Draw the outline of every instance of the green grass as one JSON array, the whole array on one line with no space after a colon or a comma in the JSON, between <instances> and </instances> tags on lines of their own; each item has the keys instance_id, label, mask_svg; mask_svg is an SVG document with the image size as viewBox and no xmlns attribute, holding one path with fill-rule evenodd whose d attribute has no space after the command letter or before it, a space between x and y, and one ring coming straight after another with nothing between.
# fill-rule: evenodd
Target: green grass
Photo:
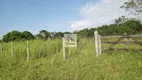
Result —
<instances>
[{"instance_id":1,"label":"green grass","mask_svg":"<svg viewBox=\"0 0 142 80\"><path fill-rule=\"evenodd\" d=\"M3 52L1 53L0 54L0 80L141 80L142 78L142 52L138 51L107 51L103 52L103 54L98 57L96 57L95 50L95 44L93 39L83 39L79 40L79 44L77 48L70 48L68 49L68 53L66 61L63 60L62 42L63 41L59 39L53 40L50 39L46 41L40 40L34 40L30 41L30 59L29 63L27 63L26 58L26 41L20 42L15 42L13 43L14 51L14 56L12 59L11 54L10 43L2 43L3 48ZM136 48L134 49L141 48L142 50L142 47L137 45L130 45L131 47L129 48ZM122 44L121 44L115 46L118 48L122 48L126 46ZM103 43L102 48L106 48L110 45L104 45Z\"/></svg>"}]
</instances>

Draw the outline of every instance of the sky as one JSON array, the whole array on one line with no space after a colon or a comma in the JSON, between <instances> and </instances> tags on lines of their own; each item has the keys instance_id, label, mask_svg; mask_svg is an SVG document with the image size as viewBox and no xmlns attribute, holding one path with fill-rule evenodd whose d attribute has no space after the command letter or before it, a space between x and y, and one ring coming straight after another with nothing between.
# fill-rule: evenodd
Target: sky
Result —
<instances>
[{"instance_id":1,"label":"sky","mask_svg":"<svg viewBox=\"0 0 142 80\"><path fill-rule=\"evenodd\" d=\"M46 30L50 32L69 31L71 32L76 30L80 30L85 28L89 28L101 26L102 25L114 23L114 19L116 19L121 16L127 14L125 10L120 8L121 5L124 5L122 4L128 0L0 0L0 37L1 39L3 35L13 30L24 31L29 31L33 33L34 34L39 34L37 33L41 30Z\"/></svg>"}]
</instances>

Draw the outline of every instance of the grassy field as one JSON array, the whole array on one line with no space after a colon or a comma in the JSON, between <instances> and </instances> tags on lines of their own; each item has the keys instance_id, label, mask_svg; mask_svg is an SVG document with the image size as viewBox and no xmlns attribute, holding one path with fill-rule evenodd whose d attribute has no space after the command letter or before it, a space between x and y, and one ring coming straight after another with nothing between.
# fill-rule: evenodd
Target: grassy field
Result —
<instances>
[{"instance_id":1,"label":"grassy field","mask_svg":"<svg viewBox=\"0 0 142 80\"><path fill-rule=\"evenodd\" d=\"M69 50L66 61L63 60L62 41L63 40L59 39L54 40L48 39L47 41L39 40L34 40L30 41L30 60L27 64L26 57L26 41L16 42L13 43L14 51L14 55L13 59L11 56L11 52L10 43L1 43L3 47L3 51L0 54L0 80L142 80L142 52L140 51L117 51L119 50L111 51L103 51L103 54L98 57L96 57L95 50L95 46L94 39L81 39L79 40L79 44L77 48L69 48ZM136 45L130 45L130 47L128 48L142 49L142 46ZM116 47L121 48L125 47L125 45L121 44L117 45L116 46ZM102 45L103 49L109 46L110 45Z\"/></svg>"}]
</instances>

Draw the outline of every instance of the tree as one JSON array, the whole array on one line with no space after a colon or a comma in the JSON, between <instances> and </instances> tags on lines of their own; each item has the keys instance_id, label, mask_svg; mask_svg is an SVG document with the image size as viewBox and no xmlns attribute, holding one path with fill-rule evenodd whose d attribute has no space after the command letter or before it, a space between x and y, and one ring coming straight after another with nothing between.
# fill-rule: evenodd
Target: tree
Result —
<instances>
[{"instance_id":1,"label":"tree","mask_svg":"<svg viewBox=\"0 0 142 80\"><path fill-rule=\"evenodd\" d=\"M63 34L71 34L71 32L69 32L65 31L67 32L63 32Z\"/></svg>"},{"instance_id":2,"label":"tree","mask_svg":"<svg viewBox=\"0 0 142 80\"><path fill-rule=\"evenodd\" d=\"M34 38L33 34L28 31L23 31L21 34L21 38L24 39L29 40L30 39L34 39Z\"/></svg>"},{"instance_id":3,"label":"tree","mask_svg":"<svg viewBox=\"0 0 142 80\"><path fill-rule=\"evenodd\" d=\"M39 34L43 37L42 38L46 40L48 39L49 36L50 38L50 33L49 32L45 30L41 30L40 32L39 30Z\"/></svg>"},{"instance_id":4,"label":"tree","mask_svg":"<svg viewBox=\"0 0 142 80\"><path fill-rule=\"evenodd\" d=\"M10 35L10 40L12 41L20 39L21 32L17 31L12 31Z\"/></svg>"},{"instance_id":5,"label":"tree","mask_svg":"<svg viewBox=\"0 0 142 80\"><path fill-rule=\"evenodd\" d=\"M128 33L133 34L142 32L142 25L139 20L133 19L131 19L129 20L122 25L124 26L128 26L127 31ZM129 29L129 30L128 31L128 29Z\"/></svg>"},{"instance_id":6,"label":"tree","mask_svg":"<svg viewBox=\"0 0 142 80\"><path fill-rule=\"evenodd\" d=\"M17 31L14 31L10 32L3 36L3 41L7 42L10 41L19 40L21 35L21 32Z\"/></svg>"},{"instance_id":7,"label":"tree","mask_svg":"<svg viewBox=\"0 0 142 80\"><path fill-rule=\"evenodd\" d=\"M133 34L137 34L142 33L142 25L139 20L133 19L134 18L130 19L125 20L125 21L120 18L119 21L123 21L125 22L119 22L119 24L115 24L117 23L113 24L100 26L96 28L86 29L81 30L77 32L78 36L81 37L92 37L94 35L94 31L97 30L100 35L104 36L119 35L123 35L124 33Z\"/></svg>"},{"instance_id":8,"label":"tree","mask_svg":"<svg viewBox=\"0 0 142 80\"><path fill-rule=\"evenodd\" d=\"M35 35L36 40L37 39L39 39L43 38L42 35L39 34Z\"/></svg>"},{"instance_id":9,"label":"tree","mask_svg":"<svg viewBox=\"0 0 142 80\"><path fill-rule=\"evenodd\" d=\"M115 19L115 24L121 24L127 21L129 19L124 16L122 16L117 19Z\"/></svg>"},{"instance_id":10,"label":"tree","mask_svg":"<svg viewBox=\"0 0 142 80\"><path fill-rule=\"evenodd\" d=\"M5 35L4 35L2 40L5 42L8 42L10 39L10 35L11 33L10 32L8 33Z\"/></svg>"},{"instance_id":11,"label":"tree","mask_svg":"<svg viewBox=\"0 0 142 80\"><path fill-rule=\"evenodd\" d=\"M22 33L18 31L12 31L10 32L9 32L5 35L3 37L3 41L6 42L18 40L24 40L27 39L25 40L34 39L34 36L28 31L23 31Z\"/></svg>"},{"instance_id":12,"label":"tree","mask_svg":"<svg viewBox=\"0 0 142 80\"><path fill-rule=\"evenodd\" d=\"M50 37L53 39L55 39L56 32L50 32Z\"/></svg>"},{"instance_id":13,"label":"tree","mask_svg":"<svg viewBox=\"0 0 142 80\"><path fill-rule=\"evenodd\" d=\"M125 4L120 7L123 8L124 8L128 11L130 11L130 14L138 15L142 13L142 0L128 0L130 1L123 3Z\"/></svg>"},{"instance_id":14,"label":"tree","mask_svg":"<svg viewBox=\"0 0 142 80\"><path fill-rule=\"evenodd\" d=\"M57 32L56 35L57 38L62 38L63 37L63 33L61 32Z\"/></svg>"}]
</instances>

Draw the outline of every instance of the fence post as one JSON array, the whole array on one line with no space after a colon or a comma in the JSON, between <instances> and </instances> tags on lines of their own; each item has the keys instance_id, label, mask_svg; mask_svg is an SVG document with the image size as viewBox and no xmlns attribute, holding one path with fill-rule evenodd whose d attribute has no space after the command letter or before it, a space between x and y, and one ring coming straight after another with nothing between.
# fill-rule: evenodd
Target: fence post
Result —
<instances>
[{"instance_id":1,"label":"fence post","mask_svg":"<svg viewBox=\"0 0 142 80\"><path fill-rule=\"evenodd\" d=\"M30 55L29 46L29 41L27 41L27 62L29 62L29 53Z\"/></svg>"},{"instance_id":2,"label":"fence post","mask_svg":"<svg viewBox=\"0 0 142 80\"><path fill-rule=\"evenodd\" d=\"M95 43L96 53L96 57L98 57L101 53L101 36L97 34L99 33L96 31L94 32L95 38Z\"/></svg>"},{"instance_id":3,"label":"fence post","mask_svg":"<svg viewBox=\"0 0 142 80\"><path fill-rule=\"evenodd\" d=\"M129 39L125 38L125 42L126 40L125 45L125 49L128 49L128 40Z\"/></svg>"},{"instance_id":4,"label":"fence post","mask_svg":"<svg viewBox=\"0 0 142 80\"><path fill-rule=\"evenodd\" d=\"M63 59L66 60L66 56L65 47L65 42L64 38L62 38L63 44Z\"/></svg>"},{"instance_id":5,"label":"fence post","mask_svg":"<svg viewBox=\"0 0 142 80\"><path fill-rule=\"evenodd\" d=\"M127 33L124 33L124 37L125 45L125 49L128 49L128 38L125 37L128 36Z\"/></svg>"},{"instance_id":6,"label":"fence post","mask_svg":"<svg viewBox=\"0 0 142 80\"><path fill-rule=\"evenodd\" d=\"M2 54L3 49L1 43L0 45L0 50Z\"/></svg>"},{"instance_id":7,"label":"fence post","mask_svg":"<svg viewBox=\"0 0 142 80\"><path fill-rule=\"evenodd\" d=\"M95 38L95 46L96 52L96 56L97 58L99 54L98 47L98 32L96 31L94 32Z\"/></svg>"},{"instance_id":8,"label":"fence post","mask_svg":"<svg viewBox=\"0 0 142 80\"><path fill-rule=\"evenodd\" d=\"M11 53L12 59L14 55L13 46L13 42L11 42Z\"/></svg>"}]
</instances>

